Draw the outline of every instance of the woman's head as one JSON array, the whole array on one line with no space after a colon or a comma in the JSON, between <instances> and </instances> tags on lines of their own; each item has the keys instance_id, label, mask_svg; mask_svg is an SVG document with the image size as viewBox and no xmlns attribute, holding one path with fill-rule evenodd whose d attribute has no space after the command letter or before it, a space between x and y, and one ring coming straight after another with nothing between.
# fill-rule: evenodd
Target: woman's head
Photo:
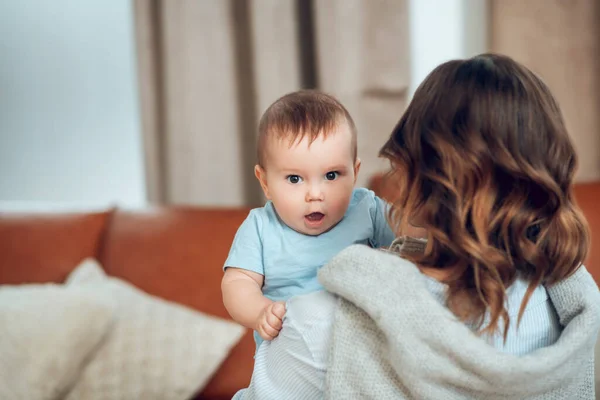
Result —
<instances>
[{"instance_id":1,"label":"woman's head","mask_svg":"<svg viewBox=\"0 0 600 400\"><path fill-rule=\"evenodd\" d=\"M394 199L390 217L401 234L401 221L409 221L428 230L427 251L413 260L421 266L446 270L444 281L449 285L448 305L460 318L481 324L486 311L490 312L491 322L482 329L487 332L496 331L500 319L505 319L505 330L509 321L504 307L505 291L519 273L531 282L530 290L521 308L521 313L531 292L539 283L552 283L562 280L577 269L587 254L588 246L587 224L574 204L571 185L578 161L558 106L546 85L528 69L505 56L486 54L469 59L451 61L438 66L422 83L380 154L391 161L392 169L388 182L395 185L398 196Z\"/></svg>"}]
</instances>

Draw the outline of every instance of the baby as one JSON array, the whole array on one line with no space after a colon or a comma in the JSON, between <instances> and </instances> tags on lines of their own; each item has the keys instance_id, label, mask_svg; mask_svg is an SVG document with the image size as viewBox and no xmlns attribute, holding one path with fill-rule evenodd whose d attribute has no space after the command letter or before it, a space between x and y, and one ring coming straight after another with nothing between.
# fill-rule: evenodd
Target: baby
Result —
<instances>
[{"instance_id":1,"label":"baby","mask_svg":"<svg viewBox=\"0 0 600 400\"><path fill-rule=\"evenodd\" d=\"M225 271L222 283L223 302L233 319L244 326L254 330L257 348L263 340L271 340L279 334L285 312L285 303L290 297L321 290L317 277L317 271L341 250L352 244L361 243L376 247L388 247L395 237L386 219L387 205L370 190L354 187L361 163L357 156L357 135L354 123L345 107L332 96L315 91L298 91L286 95L274 102L264 113L259 123L258 142L258 163L255 167L255 174L268 201L264 207L252 210L237 232L224 267Z\"/></svg>"}]
</instances>

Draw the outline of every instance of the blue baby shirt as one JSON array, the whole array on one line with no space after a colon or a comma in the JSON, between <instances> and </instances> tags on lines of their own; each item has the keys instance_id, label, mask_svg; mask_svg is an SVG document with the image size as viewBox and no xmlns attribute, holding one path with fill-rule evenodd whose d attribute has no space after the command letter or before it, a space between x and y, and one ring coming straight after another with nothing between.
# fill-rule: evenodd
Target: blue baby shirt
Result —
<instances>
[{"instance_id":1,"label":"blue baby shirt","mask_svg":"<svg viewBox=\"0 0 600 400\"><path fill-rule=\"evenodd\" d=\"M311 236L299 233L289 227L280 220L271 202L267 202L264 207L253 209L237 231L224 267L235 267L255 272L264 275L263 295L274 301L286 301L291 297L323 289L317 278L317 271L340 251L352 244L367 244L373 247L388 247L395 237L387 222L386 217L388 206L369 189L359 188L354 190L347 210L342 220L330 230L317 236ZM255 333L255 338L258 346L263 340Z\"/></svg>"}]
</instances>

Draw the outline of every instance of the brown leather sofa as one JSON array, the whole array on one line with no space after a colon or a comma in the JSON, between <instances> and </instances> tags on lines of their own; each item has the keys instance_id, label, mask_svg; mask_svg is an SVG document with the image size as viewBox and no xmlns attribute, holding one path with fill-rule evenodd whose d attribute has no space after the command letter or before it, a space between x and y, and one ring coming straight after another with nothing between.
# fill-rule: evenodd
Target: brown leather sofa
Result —
<instances>
[{"instance_id":1,"label":"brown leather sofa","mask_svg":"<svg viewBox=\"0 0 600 400\"><path fill-rule=\"evenodd\" d=\"M48 214L0 214L0 284L63 282L69 273L86 257L96 257L108 274L128 280L147 292L223 318L229 317L222 303L220 288L221 269L236 230L248 213L249 209L215 209L184 207L165 207L136 211L117 209L96 213ZM249 330L197 399L230 399L235 392L248 384L252 372L254 344ZM597 205L600 194L600 183L577 185L576 194L593 230L600 230L600 209ZM598 282L600 278L599 256L600 238L595 236L587 266ZM385 197L385 189L378 178L373 180L371 187Z\"/></svg>"},{"instance_id":2,"label":"brown leather sofa","mask_svg":"<svg viewBox=\"0 0 600 400\"><path fill-rule=\"evenodd\" d=\"M217 209L170 207L132 211L116 209L98 213L48 214L0 214L0 284L63 282L71 271L86 257L96 257L108 274L125 279L147 292L216 316L229 318L222 302L220 287L222 267L236 230L248 213L249 209ZM197 399L230 399L236 391L249 383L253 365L254 342L249 330L224 362L213 378Z\"/></svg>"}]
</instances>

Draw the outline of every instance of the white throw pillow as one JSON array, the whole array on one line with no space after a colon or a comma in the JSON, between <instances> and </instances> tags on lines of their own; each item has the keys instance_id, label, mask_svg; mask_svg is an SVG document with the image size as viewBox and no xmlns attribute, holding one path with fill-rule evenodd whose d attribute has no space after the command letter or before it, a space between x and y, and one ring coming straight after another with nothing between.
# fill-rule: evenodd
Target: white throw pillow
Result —
<instances>
[{"instance_id":1,"label":"white throw pillow","mask_svg":"<svg viewBox=\"0 0 600 400\"><path fill-rule=\"evenodd\" d=\"M183 306L150 295L119 279L106 276L101 267L93 260L87 260L71 274L67 282L70 287L80 287L93 292L107 293L118 302L117 320L112 331L83 372L80 380L69 394L66 400L129 400L134 399L155 400L187 400L203 388L228 354L230 350L240 339L245 329L232 322L206 315Z\"/></svg>"},{"instance_id":2,"label":"white throw pillow","mask_svg":"<svg viewBox=\"0 0 600 400\"><path fill-rule=\"evenodd\" d=\"M112 299L100 293L89 293L80 289L67 290L61 284L0 286L0 399L44 400L62 399L77 380L84 364L101 342L104 336L110 329L115 308Z\"/></svg>"}]
</instances>

